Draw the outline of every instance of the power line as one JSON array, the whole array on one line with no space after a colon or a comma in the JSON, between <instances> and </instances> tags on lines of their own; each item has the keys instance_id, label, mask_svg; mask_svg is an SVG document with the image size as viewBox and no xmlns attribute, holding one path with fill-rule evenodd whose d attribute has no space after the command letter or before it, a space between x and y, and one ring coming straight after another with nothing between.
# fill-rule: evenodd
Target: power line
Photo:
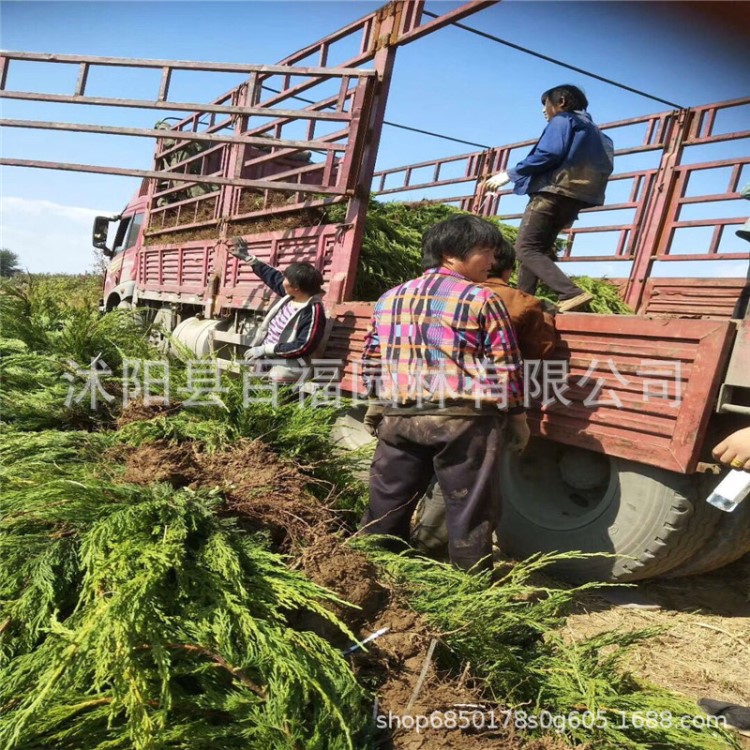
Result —
<instances>
[{"instance_id":1,"label":"power line","mask_svg":"<svg viewBox=\"0 0 750 750\"><path fill-rule=\"evenodd\" d=\"M591 72L521 46L458 22L453 21L452 25L482 37L493 41L562 67L601 81L677 109L684 109L680 105L642 91ZM423 10L424 15L434 18L439 18L437 14Z\"/></svg>"},{"instance_id":2,"label":"power line","mask_svg":"<svg viewBox=\"0 0 750 750\"><path fill-rule=\"evenodd\" d=\"M413 127L384 120L383 124L395 128L418 133L445 140L478 147L484 150L491 148L490 146L483 144L469 141ZM295 95L289 98L292 98L310 104L315 104L315 101L299 96ZM274 93L283 93L281 91L262 84L261 88ZM329 109L335 105L329 105Z\"/></svg>"},{"instance_id":3,"label":"power line","mask_svg":"<svg viewBox=\"0 0 750 750\"><path fill-rule=\"evenodd\" d=\"M450 141L478 147L484 150L491 148L490 146L484 144L472 142L457 138L417 128L391 122L384 120L384 125L388 125L392 127L419 133Z\"/></svg>"}]
</instances>

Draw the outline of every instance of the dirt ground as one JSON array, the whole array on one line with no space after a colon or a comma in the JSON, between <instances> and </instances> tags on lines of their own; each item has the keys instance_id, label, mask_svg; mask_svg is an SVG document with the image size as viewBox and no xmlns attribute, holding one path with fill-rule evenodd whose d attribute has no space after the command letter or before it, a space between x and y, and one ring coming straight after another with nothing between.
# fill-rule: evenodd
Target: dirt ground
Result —
<instances>
[{"instance_id":1,"label":"dirt ground","mask_svg":"<svg viewBox=\"0 0 750 750\"><path fill-rule=\"evenodd\" d=\"M123 479L136 483L168 482L174 485L221 489L227 510L249 528L266 530L276 548L291 555L292 565L351 604L332 604L333 609L360 640L385 627L388 631L349 657L363 684L376 694L378 716L427 715L434 711L456 710L456 704L480 705L480 693L468 675L448 676L435 668L435 659L427 657L434 637L420 616L378 579L370 561L344 544L335 513L309 495L305 488L308 480L294 463L281 459L260 441L239 440L228 451L207 453L188 443L173 445L159 440L136 448L118 447L112 457L124 467ZM697 577L645 582L631 589L619 588L584 595L566 622L566 636L579 640L615 628L630 630L656 626L665 628L665 632L633 648L623 666L642 678L695 700L706 696L750 707L750 557L717 573ZM565 750L568 746L556 739L532 740L497 729L471 733L448 729L417 732L413 729L383 730L378 747L395 750L490 750ZM342 649L350 644L344 636L325 622L305 618L294 625L314 629ZM149 411L132 415L136 420L155 416ZM641 606L622 606L628 598ZM750 740L742 739L743 747L750 749Z\"/></svg>"},{"instance_id":2,"label":"dirt ground","mask_svg":"<svg viewBox=\"0 0 750 750\"><path fill-rule=\"evenodd\" d=\"M750 555L742 560L715 573L684 578L647 581L639 584L633 590L639 602L661 605L653 610L640 607L617 606L602 596L588 595L581 600L576 611L567 620L567 635L573 639L581 639L614 629L635 630L650 627L663 627L665 632L634 647L624 664L636 676L679 693L694 701L706 697L750 707ZM750 739L740 738L743 748L750 750ZM620 590L624 599L628 598L625 588Z\"/></svg>"},{"instance_id":3,"label":"dirt ground","mask_svg":"<svg viewBox=\"0 0 750 750\"><path fill-rule=\"evenodd\" d=\"M342 539L330 535L320 538L303 553L301 566L311 579L336 592L361 609L352 611L336 606L336 613L350 625L360 639L385 628L386 632L368 645L367 651L357 650L349 657L361 683L375 691L377 698L375 709L384 723L392 716L428 716L433 712L450 712L465 706L467 711L483 711L480 694L468 675L450 677L435 668L435 660L429 655L433 636L423 619L393 592L375 580L375 569L363 555L342 545ZM566 750L569 746L555 739L529 740L501 728L466 733L455 729L430 729L418 732L412 727L399 727L393 718L390 729L383 728L378 747L388 750ZM486 707L486 725L491 723L490 707Z\"/></svg>"},{"instance_id":4,"label":"dirt ground","mask_svg":"<svg viewBox=\"0 0 750 750\"><path fill-rule=\"evenodd\" d=\"M125 467L121 479L141 485L164 481L176 487L219 488L226 501L225 510L250 528L269 532L275 549L290 554L292 567L304 570L311 579L339 595L346 602L330 606L360 640L381 629L389 629L382 637L351 654L351 662L362 683L378 695L377 710L381 716L424 715L437 711L456 711L456 704L480 705L480 693L466 674L460 680L435 670L435 659L426 659L433 637L425 622L390 590L377 580L375 568L362 554L347 547L337 528L336 514L305 492L308 480L292 462L281 459L260 441L238 440L228 451L205 452L191 443L173 444L159 440L136 447L120 446L113 450L112 459ZM385 750L484 750L567 750L568 746L554 739L530 740L501 728L470 733L449 729L422 731L392 728L382 730L379 747ZM353 644L341 633L321 618L304 614L291 623L296 627L314 630L342 650ZM149 412L134 414L135 419L150 417Z\"/></svg>"}]
</instances>

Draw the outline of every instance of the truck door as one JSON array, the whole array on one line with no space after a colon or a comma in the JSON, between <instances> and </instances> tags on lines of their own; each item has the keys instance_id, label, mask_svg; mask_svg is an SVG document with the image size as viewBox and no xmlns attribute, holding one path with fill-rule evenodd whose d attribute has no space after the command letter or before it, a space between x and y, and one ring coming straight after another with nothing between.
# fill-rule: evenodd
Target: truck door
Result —
<instances>
[{"instance_id":1,"label":"truck door","mask_svg":"<svg viewBox=\"0 0 750 750\"><path fill-rule=\"evenodd\" d=\"M123 217L118 225L114 241L112 259L108 267L104 290L104 299L107 299L111 291L121 283L135 278L137 249L139 245L139 238L144 219L145 212L140 212L133 215Z\"/></svg>"}]
</instances>

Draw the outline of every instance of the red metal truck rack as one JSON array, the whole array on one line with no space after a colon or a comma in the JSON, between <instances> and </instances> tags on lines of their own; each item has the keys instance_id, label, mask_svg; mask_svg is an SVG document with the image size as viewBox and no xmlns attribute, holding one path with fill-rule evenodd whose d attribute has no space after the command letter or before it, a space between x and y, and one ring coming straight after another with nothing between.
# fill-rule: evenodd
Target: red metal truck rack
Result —
<instances>
[{"instance_id":1,"label":"red metal truck rack","mask_svg":"<svg viewBox=\"0 0 750 750\"><path fill-rule=\"evenodd\" d=\"M137 128L21 120L3 120L3 126L104 133L158 139L152 170L143 170L2 158L0 164L142 176L142 188L120 217L105 288L104 307L144 305L170 330L180 324L200 353L219 347L232 351L247 345L257 315L268 303L254 276L227 253L226 239L241 233L257 256L274 264L308 259L324 272L330 314L335 322L325 357L342 360L341 385L351 392L358 392L357 361L372 306L351 300L371 183L376 194L429 196L431 190L454 184L463 193L439 200L485 215L503 213L507 194L484 196L481 178L508 165L513 151L531 145L529 141L374 173L396 48L493 3L470 2L423 24L423 2L409 0L390 4L272 66L239 65L6 53L1 59L0 97L104 105L187 113L172 127ZM558 317L567 404L536 405L532 417L536 439L522 460L507 457L500 473L506 508L499 533L503 547L520 556L539 549L579 549L616 552L632 557L587 564L585 573L618 580L709 570L750 551L750 507L729 518L702 502L699 469L704 468L713 436L729 430L732 419L749 411L750 324L728 320L743 280L656 278L653 264L678 260L749 260L750 253L723 250L722 239L745 218L741 202L732 217L683 219L685 209L735 199L747 157L699 162L685 156L696 146L749 138L750 131L728 132L720 127L722 111L750 107L750 98L639 117L605 125L617 141L618 130L641 128L637 144L617 150L618 155L653 154L652 166L613 175L612 182L627 185L627 198L585 213L630 212L629 218L597 225L581 221L570 233L560 262L605 261L631 267L619 283L637 316L566 315ZM90 98L85 92L89 72L100 64L160 69L161 78L155 99ZM73 95L48 95L12 90L13 66L30 60L79 66ZM207 105L169 100L169 85L175 71L239 72L247 79ZM725 190L705 195L691 191L691 176L717 167L730 170ZM694 227L712 227L710 241L681 255L675 237ZM328 66L331 46L345 38L359 39L359 53L337 66ZM321 209L341 203L344 219L332 224ZM581 243L597 236L597 253L579 253ZM650 390L656 377L662 390L658 399ZM609 399L598 404L596 387ZM106 218L97 227L106 236Z\"/></svg>"}]
</instances>

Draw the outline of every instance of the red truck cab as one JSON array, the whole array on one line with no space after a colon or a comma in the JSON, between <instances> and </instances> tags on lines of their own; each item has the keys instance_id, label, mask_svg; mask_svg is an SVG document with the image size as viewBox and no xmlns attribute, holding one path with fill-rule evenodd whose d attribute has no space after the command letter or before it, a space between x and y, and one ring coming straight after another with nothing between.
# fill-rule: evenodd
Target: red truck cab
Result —
<instances>
[{"instance_id":1,"label":"red truck cab","mask_svg":"<svg viewBox=\"0 0 750 750\"><path fill-rule=\"evenodd\" d=\"M120 215L112 217L100 216L95 217L92 239L94 247L99 248L110 261L106 270L100 307L101 312L107 312L120 306L129 307L137 281L138 259L146 225L145 220L148 197L140 193L135 195ZM117 221L111 248L107 243L110 226Z\"/></svg>"}]
</instances>

